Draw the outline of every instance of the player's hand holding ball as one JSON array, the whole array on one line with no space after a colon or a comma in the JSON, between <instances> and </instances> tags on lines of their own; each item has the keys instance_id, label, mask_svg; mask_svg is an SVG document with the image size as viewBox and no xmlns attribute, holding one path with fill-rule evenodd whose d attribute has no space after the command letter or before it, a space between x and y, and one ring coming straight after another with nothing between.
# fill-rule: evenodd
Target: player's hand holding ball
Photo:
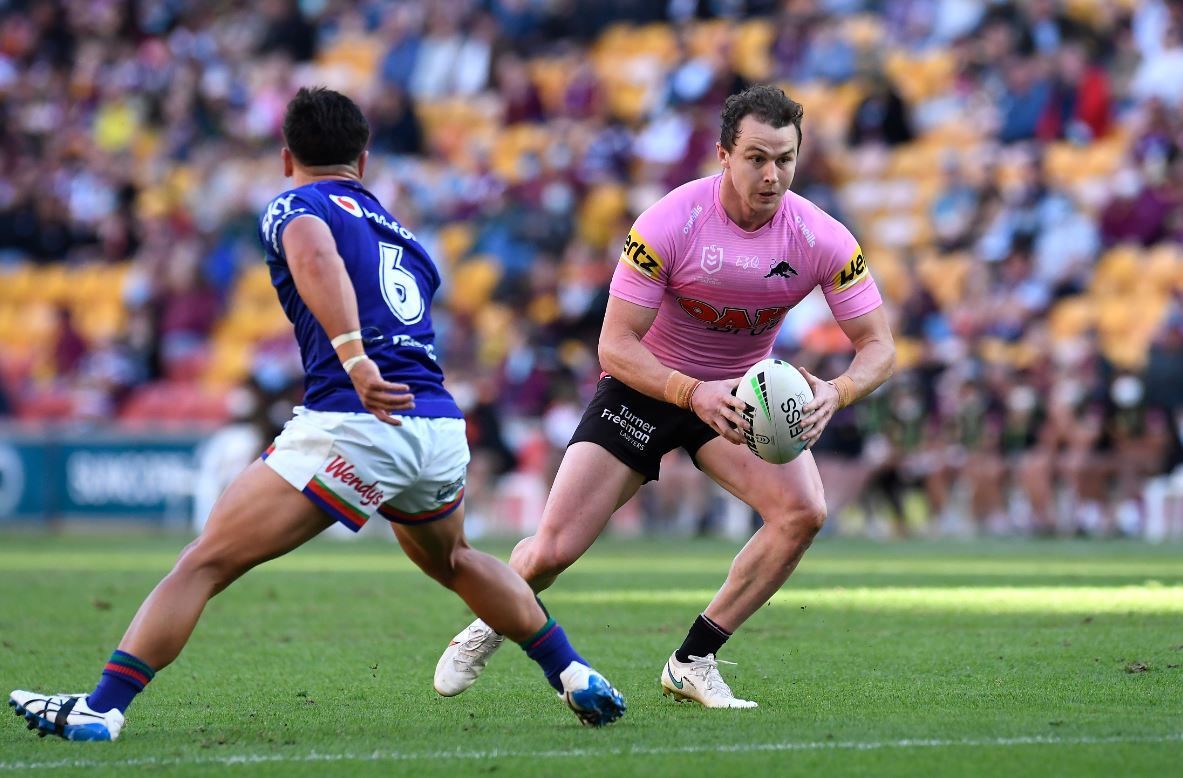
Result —
<instances>
[{"instance_id":1,"label":"player's hand holding ball","mask_svg":"<svg viewBox=\"0 0 1183 778\"><path fill-rule=\"evenodd\" d=\"M817 441L835 412L840 408L840 396L836 388L830 382L817 378L802 367L796 367L808 383L813 393L813 400L803 407L804 416L802 423L805 431L801 438L809 448Z\"/></svg>"},{"instance_id":2,"label":"player's hand holding ball","mask_svg":"<svg viewBox=\"0 0 1183 778\"><path fill-rule=\"evenodd\" d=\"M748 429L748 423L743 419L744 403L735 396L734 391L740 380L740 378L713 381L706 381L698 385L690 399L690 407L700 419L727 440L735 444L744 444L743 430Z\"/></svg>"},{"instance_id":3,"label":"player's hand holding ball","mask_svg":"<svg viewBox=\"0 0 1183 778\"><path fill-rule=\"evenodd\" d=\"M365 358L350 367L349 376L365 409L381 421L396 426L401 426L401 421L391 413L414 409L414 397L409 391L409 385L389 382L382 378L377 365L370 358Z\"/></svg>"}]
</instances>

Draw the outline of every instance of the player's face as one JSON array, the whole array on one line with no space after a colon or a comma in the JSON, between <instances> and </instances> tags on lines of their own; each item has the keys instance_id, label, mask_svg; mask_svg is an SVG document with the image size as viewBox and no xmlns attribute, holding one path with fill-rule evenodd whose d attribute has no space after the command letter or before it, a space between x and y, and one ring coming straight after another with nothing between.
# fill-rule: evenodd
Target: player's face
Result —
<instances>
[{"instance_id":1,"label":"player's face","mask_svg":"<svg viewBox=\"0 0 1183 778\"><path fill-rule=\"evenodd\" d=\"M730 175L733 186L746 207L758 215L771 215L779 206L794 177L799 141L797 129L792 124L776 129L750 115L740 121L735 147L729 152L718 146L719 159Z\"/></svg>"}]
</instances>

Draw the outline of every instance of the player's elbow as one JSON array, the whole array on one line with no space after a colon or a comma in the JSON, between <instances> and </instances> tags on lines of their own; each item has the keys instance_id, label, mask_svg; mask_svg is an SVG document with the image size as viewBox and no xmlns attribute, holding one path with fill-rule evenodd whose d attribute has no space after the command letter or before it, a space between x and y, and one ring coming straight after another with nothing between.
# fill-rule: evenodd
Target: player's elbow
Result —
<instances>
[{"instance_id":1,"label":"player's elbow","mask_svg":"<svg viewBox=\"0 0 1183 778\"><path fill-rule=\"evenodd\" d=\"M882 371L883 381L890 379L894 374L897 362L897 350L894 342L890 337L885 344L885 352L884 366Z\"/></svg>"},{"instance_id":2,"label":"player's elbow","mask_svg":"<svg viewBox=\"0 0 1183 778\"><path fill-rule=\"evenodd\" d=\"M620 340L618 337L600 337L597 353L601 368L605 372L618 378L621 374L621 369L624 365Z\"/></svg>"},{"instance_id":3,"label":"player's elbow","mask_svg":"<svg viewBox=\"0 0 1183 778\"><path fill-rule=\"evenodd\" d=\"M288 257L289 268L297 279L303 278L319 282L322 276L331 266L331 260L335 255L335 253L313 246L301 251L291 252Z\"/></svg>"}]
</instances>

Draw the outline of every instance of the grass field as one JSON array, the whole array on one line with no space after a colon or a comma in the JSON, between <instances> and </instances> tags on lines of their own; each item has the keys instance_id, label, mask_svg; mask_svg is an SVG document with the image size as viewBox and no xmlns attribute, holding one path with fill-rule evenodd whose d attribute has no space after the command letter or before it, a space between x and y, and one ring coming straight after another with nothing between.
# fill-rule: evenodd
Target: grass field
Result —
<instances>
[{"instance_id":1,"label":"grass field","mask_svg":"<svg viewBox=\"0 0 1183 778\"><path fill-rule=\"evenodd\" d=\"M446 640L470 618L462 603L413 570L393 545L316 543L255 571L211 603L188 649L132 707L123 738L113 744L78 744L33 736L16 717L0 718L0 774L91 767L87 775L118 775L145 768L159 774L306 775L791 775L1179 775L1183 761L1183 549L1118 543L1022 542L871 544L848 541L819 541L788 586L724 648L725 674L738 694L760 701L757 711L709 711L663 699L656 680L665 660L720 582L736 546L727 542L605 541L564 577L545 599L578 648L626 694L630 711L619 724L603 730L583 729L552 693L537 669L512 645L501 650L478 685L461 697L442 700L430 689L434 663ZM49 691L87 691L140 601L170 565L183 541L173 538L42 538L0 535L0 685Z\"/></svg>"}]
</instances>

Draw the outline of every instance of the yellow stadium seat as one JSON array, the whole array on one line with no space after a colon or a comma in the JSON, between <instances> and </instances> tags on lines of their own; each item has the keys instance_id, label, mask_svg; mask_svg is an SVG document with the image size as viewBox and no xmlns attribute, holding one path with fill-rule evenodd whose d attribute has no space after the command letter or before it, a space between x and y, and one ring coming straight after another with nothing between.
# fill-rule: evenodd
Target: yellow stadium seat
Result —
<instances>
[{"instance_id":1,"label":"yellow stadium seat","mask_svg":"<svg viewBox=\"0 0 1183 778\"><path fill-rule=\"evenodd\" d=\"M916 267L918 277L943 309L957 304L962 299L964 285L969 272L972 260L963 254L952 254L942 257L931 255L918 260Z\"/></svg>"},{"instance_id":2,"label":"yellow stadium seat","mask_svg":"<svg viewBox=\"0 0 1183 778\"><path fill-rule=\"evenodd\" d=\"M907 299L911 295L913 285L911 277L903 263L896 252L884 249L879 250L872 254L864 249L864 254L876 282L883 294L890 300L897 302Z\"/></svg>"},{"instance_id":3,"label":"yellow stadium seat","mask_svg":"<svg viewBox=\"0 0 1183 778\"><path fill-rule=\"evenodd\" d=\"M351 80L367 83L372 81L378 69L378 65L385 52L385 46L381 40L375 36L354 34L343 37L335 41L318 56L317 60L319 65L326 68L343 68L348 70Z\"/></svg>"},{"instance_id":4,"label":"yellow stadium seat","mask_svg":"<svg viewBox=\"0 0 1183 778\"><path fill-rule=\"evenodd\" d=\"M36 272L34 266L30 263L25 262L8 269L0 270L0 301L10 301L14 302L28 299L36 282Z\"/></svg>"},{"instance_id":5,"label":"yellow stadium seat","mask_svg":"<svg viewBox=\"0 0 1183 778\"><path fill-rule=\"evenodd\" d=\"M1050 312L1048 321L1050 334L1054 340L1065 340L1077 337L1094 325L1096 318L1096 304L1086 296L1080 295L1066 298L1057 303Z\"/></svg>"},{"instance_id":6,"label":"yellow stadium seat","mask_svg":"<svg viewBox=\"0 0 1183 778\"><path fill-rule=\"evenodd\" d=\"M531 79L538 91L541 102L547 111L557 113L563 105L565 95L573 65L569 58L552 57L548 58L539 57L531 60L527 64Z\"/></svg>"},{"instance_id":7,"label":"yellow stadium seat","mask_svg":"<svg viewBox=\"0 0 1183 778\"><path fill-rule=\"evenodd\" d=\"M939 170L941 161L946 152L946 146L936 143L914 142L901 145L892 150L891 157L887 173L890 177L909 178L915 178L933 170Z\"/></svg>"},{"instance_id":8,"label":"yellow stadium seat","mask_svg":"<svg viewBox=\"0 0 1183 778\"><path fill-rule=\"evenodd\" d=\"M456 313L471 314L487 302L501 275L501 268L494 258L476 256L469 259L456 266L452 280L451 289L447 301L448 306Z\"/></svg>"},{"instance_id":9,"label":"yellow stadium seat","mask_svg":"<svg viewBox=\"0 0 1183 778\"><path fill-rule=\"evenodd\" d=\"M466 255L472 246L475 238L474 229L468 222L456 221L444 225L439 232L438 239L443 260L446 267L452 267Z\"/></svg>"},{"instance_id":10,"label":"yellow stadium seat","mask_svg":"<svg viewBox=\"0 0 1183 778\"><path fill-rule=\"evenodd\" d=\"M1144 269L1143 254L1141 247L1129 244L1112 247L1099 261L1090 284L1090 292L1094 297L1107 298L1124 295L1137 285Z\"/></svg>"},{"instance_id":11,"label":"yellow stadium seat","mask_svg":"<svg viewBox=\"0 0 1183 778\"><path fill-rule=\"evenodd\" d=\"M38 273L35 287L32 291L35 298L55 305L66 303L69 298L72 280L70 269L62 262L58 262L42 267Z\"/></svg>"},{"instance_id":12,"label":"yellow stadium seat","mask_svg":"<svg viewBox=\"0 0 1183 778\"><path fill-rule=\"evenodd\" d=\"M215 387L229 387L239 383L249 374L254 348L248 344L232 341L217 341L214 345L210 359L203 379L206 386Z\"/></svg>"},{"instance_id":13,"label":"yellow stadium seat","mask_svg":"<svg viewBox=\"0 0 1183 778\"><path fill-rule=\"evenodd\" d=\"M765 81L772 74L773 66L771 55L771 47L776 35L775 25L769 19L754 19L744 23L738 27L732 48L732 63L739 74L752 81Z\"/></svg>"},{"instance_id":14,"label":"yellow stadium seat","mask_svg":"<svg viewBox=\"0 0 1183 778\"><path fill-rule=\"evenodd\" d=\"M699 21L689 26L686 35L686 43L689 56L693 57L708 58L715 57L723 46L727 45L733 34L733 27L730 21L720 19Z\"/></svg>"},{"instance_id":15,"label":"yellow stadium seat","mask_svg":"<svg viewBox=\"0 0 1183 778\"><path fill-rule=\"evenodd\" d=\"M126 319L125 309L119 301L107 301L102 303L84 302L76 303L71 310L74 323L78 330L87 340L92 345L113 340L123 331Z\"/></svg>"},{"instance_id":16,"label":"yellow stadium seat","mask_svg":"<svg viewBox=\"0 0 1183 778\"><path fill-rule=\"evenodd\" d=\"M624 187L614 184L604 184L596 187L590 191L580 206L580 216L576 223L581 238L594 248L599 249L611 246L613 242L623 240L624 236L617 234L617 224L627 210L627 192Z\"/></svg>"},{"instance_id":17,"label":"yellow stadium seat","mask_svg":"<svg viewBox=\"0 0 1183 778\"><path fill-rule=\"evenodd\" d=\"M1172 243L1160 243L1148 251L1144 259L1138 286L1142 294L1168 294L1173 287L1182 267L1180 245Z\"/></svg>"},{"instance_id":18,"label":"yellow stadium seat","mask_svg":"<svg viewBox=\"0 0 1183 778\"><path fill-rule=\"evenodd\" d=\"M842 36L858 49L878 49L883 39L885 32L881 18L872 14L863 13L846 17L841 26Z\"/></svg>"},{"instance_id":19,"label":"yellow stadium seat","mask_svg":"<svg viewBox=\"0 0 1183 778\"><path fill-rule=\"evenodd\" d=\"M478 345L478 363L486 368L500 364L506 355L510 341L510 333L515 329L518 315L501 304L491 303L482 307L475 312L476 330L487 334Z\"/></svg>"},{"instance_id":20,"label":"yellow stadium seat","mask_svg":"<svg viewBox=\"0 0 1183 778\"><path fill-rule=\"evenodd\" d=\"M924 353L924 344L916 339L900 336L895 339L896 351L896 370L901 371L909 369L915 366Z\"/></svg>"}]
</instances>

